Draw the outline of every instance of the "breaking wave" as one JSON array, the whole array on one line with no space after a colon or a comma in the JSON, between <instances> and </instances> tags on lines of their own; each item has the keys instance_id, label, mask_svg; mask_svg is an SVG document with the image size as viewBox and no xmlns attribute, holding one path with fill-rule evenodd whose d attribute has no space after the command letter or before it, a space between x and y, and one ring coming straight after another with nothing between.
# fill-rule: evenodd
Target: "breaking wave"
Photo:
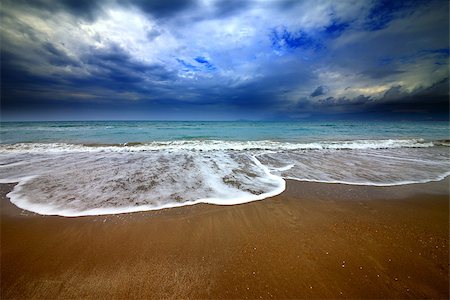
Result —
<instances>
[{"instance_id":1,"label":"breaking wave","mask_svg":"<svg viewBox=\"0 0 450 300\"><path fill-rule=\"evenodd\" d=\"M57 143L25 143L7 144L0 145L0 153L9 152L97 152L103 151L110 152L129 152L152 151L165 150L169 151L182 150L208 151L219 150L272 150L276 151L285 150L324 150L328 149L339 150L366 149L383 149L406 148L426 148L434 146L434 142L426 142L422 139L402 139L400 140L388 139L386 140L364 140L342 141L328 141L304 143L296 143L272 141L267 140L259 141L232 141L210 140L187 140L163 141L144 143L139 142L133 143L134 142L119 144L79 144Z\"/></svg>"},{"instance_id":2,"label":"breaking wave","mask_svg":"<svg viewBox=\"0 0 450 300\"><path fill-rule=\"evenodd\" d=\"M310 181L383 186L406 184L441 180L450 174L449 148L442 142L429 142L419 139L389 140L324 141L309 143L293 143L273 141L245 141L193 140L106 145L102 144L32 143L0 144L0 182L20 182L8 195L13 203L24 209L45 215L76 216L110 214L150 210L202 203L229 205L259 200L274 196L285 190L285 179Z\"/></svg>"}]
</instances>

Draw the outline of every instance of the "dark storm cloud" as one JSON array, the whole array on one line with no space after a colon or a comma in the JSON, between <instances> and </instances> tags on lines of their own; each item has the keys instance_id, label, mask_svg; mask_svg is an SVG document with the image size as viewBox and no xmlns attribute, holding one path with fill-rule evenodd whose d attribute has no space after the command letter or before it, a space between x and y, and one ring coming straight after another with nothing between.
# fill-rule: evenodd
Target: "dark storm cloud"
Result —
<instances>
[{"instance_id":1,"label":"dark storm cloud","mask_svg":"<svg viewBox=\"0 0 450 300\"><path fill-rule=\"evenodd\" d=\"M322 96L320 95L325 95L328 91L328 89L324 86L320 86L318 87L312 92L310 96L313 97Z\"/></svg>"},{"instance_id":2,"label":"dark storm cloud","mask_svg":"<svg viewBox=\"0 0 450 300\"><path fill-rule=\"evenodd\" d=\"M361 112L365 112L369 111L374 113L398 116L415 116L416 118L431 119L435 116L444 119L448 118L449 106L449 97L448 93L449 89L449 79L448 78L436 83L429 87L425 88L420 88L410 93L401 92L400 87L393 87L384 94L383 98L379 101L371 101L365 104Z\"/></svg>"},{"instance_id":3,"label":"dark storm cloud","mask_svg":"<svg viewBox=\"0 0 450 300\"><path fill-rule=\"evenodd\" d=\"M165 1L157 0L131 0L127 1L129 5L136 6L144 12L158 18L161 17L169 17L181 12L185 10L195 8L197 1L193 0L163 0Z\"/></svg>"},{"instance_id":4,"label":"dark storm cloud","mask_svg":"<svg viewBox=\"0 0 450 300\"><path fill-rule=\"evenodd\" d=\"M49 3L52 3L61 10L65 10L78 17L87 18L91 20L95 18L96 14L100 12L103 1L81 0L63 0L59 1L49 1Z\"/></svg>"},{"instance_id":5,"label":"dark storm cloud","mask_svg":"<svg viewBox=\"0 0 450 300\"><path fill-rule=\"evenodd\" d=\"M65 111L77 118L77 114L88 110L109 112L111 116L117 116L119 111L135 116L154 118L196 118L269 118L291 119L327 115L344 116L385 115L448 119L448 2L444 1L320 1L213 1L209 2L172 0L166 1L118 1L114 0L86 1L7 0L2 3L1 54L2 116L42 114L46 111Z\"/></svg>"},{"instance_id":6,"label":"dark storm cloud","mask_svg":"<svg viewBox=\"0 0 450 300\"><path fill-rule=\"evenodd\" d=\"M92 21L102 12L102 8L104 4L109 2L106 0L61 0L57 1L47 0L6 0L2 2L6 5L12 5L17 7L23 10L33 10L37 13L41 12L45 14L50 13L61 12L65 12L85 20Z\"/></svg>"},{"instance_id":7,"label":"dark storm cloud","mask_svg":"<svg viewBox=\"0 0 450 300\"><path fill-rule=\"evenodd\" d=\"M419 0L409 0L397 1L383 0L379 0L374 2L374 4L371 8L368 15L364 25L369 30L373 30L373 31L382 29L388 26L388 24L396 18L409 14L412 11L419 8L419 6L425 4L425 1Z\"/></svg>"},{"instance_id":8,"label":"dark storm cloud","mask_svg":"<svg viewBox=\"0 0 450 300\"><path fill-rule=\"evenodd\" d=\"M350 22L341 22L335 19L328 25L324 28L326 33L329 35L334 36L338 36L343 33L346 29L348 29L351 24Z\"/></svg>"},{"instance_id":9,"label":"dark storm cloud","mask_svg":"<svg viewBox=\"0 0 450 300\"><path fill-rule=\"evenodd\" d=\"M1 64L2 80L2 109L15 109L25 106L29 108L55 104L59 102L75 102L79 103L88 102L126 102L130 100L147 99L154 98L166 93L170 88L163 83L174 80L176 76L173 72L167 71L163 66L155 64L145 64L136 62L122 49L116 45L112 45L107 49L98 50L92 49L89 54L78 63L63 55L55 55L59 52L51 45L46 44L41 47L45 50L41 54L41 59L48 61L53 66L66 66L73 65L80 66L89 71L81 76L74 74L67 74L63 77L49 73L43 73L38 75L28 72L27 68L16 64L21 58L11 53L2 52L2 58L5 62ZM147 80L151 80L150 84L142 84ZM57 57L57 62L52 58Z\"/></svg>"},{"instance_id":10,"label":"dark storm cloud","mask_svg":"<svg viewBox=\"0 0 450 300\"><path fill-rule=\"evenodd\" d=\"M374 66L376 67L370 67L362 71L360 74L364 76L367 76L374 79L381 79L389 77L387 76L400 75L405 72L399 67L395 67L389 66L391 67L378 66Z\"/></svg>"},{"instance_id":11,"label":"dark storm cloud","mask_svg":"<svg viewBox=\"0 0 450 300\"><path fill-rule=\"evenodd\" d=\"M280 1L275 1L272 3L277 9L284 10L290 10L294 8L299 5L300 1L294 0L278 0Z\"/></svg>"},{"instance_id":12,"label":"dark storm cloud","mask_svg":"<svg viewBox=\"0 0 450 300\"><path fill-rule=\"evenodd\" d=\"M162 82L176 79L175 78L175 74L165 69L164 66L156 64L148 64L136 61L119 46L114 44L112 44L109 48L100 50L92 49L89 54L82 58L87 68L94 70L91 73L92 77L101 78L112 83L117 87L117 84L121 85L132 84L136 85L142 83L142 81L151 79L152 82Z\"/></svg>"},{"instance_id":13,"label":"dark storm cloud","mask_svg":"<svg viewBox=\"0 0 450 300\"><path fill-rule=\"evenodd\" d=\"M448 118L449 104L449 79L446 78L426 88L419 88L408 93L402 90L402 86L395 86L386 91L381 99L375 99L372 97L361 95L353 98L341 97L337 98L333 97L329 97L316 101L312 101L306 98L302 98L295 107L290 107L290 115L293 116L306 112L317 115L328 116L344 115L360 118L363 116L373 115L380 119L384 118L389 119L395 118L399 119L406 118L427 120L435 118L444 120Z\"/></svg>"},{"instance_id":14,"label":"dark storm cloud","mask_svg":"<svg viewBox=\"0 0 450 300\"><path fill-rule=\"evenodd\" d=\"M147 14L158 18L161 17L169 17L190 8L195 8L197 1L195 0L166 0L162 1L158 0L127 0L123 1L111 0L61 0L57 1L47 0L4 0L7 2L14 5L19 6L25 9L33 8L45 12L57 12L62 11L83 19L94 21L97 16L102 13L104 9L110 6L120 5L136 7Z\"/></svg>"},{"instance_id":15,"label":"dark storm cloud","mask_svg":"<svg viewBox=\"0 0 450 300\"><path fill-rule=\"evenodd\" d=\"M214 15L217 17L224 17L233 15L243 11L244 10L252 6L253 5L252 1L232 0L219 0L214 2Z\"/></svg>"},{"instance_id":16,"label":"dark storm cloud","mask_svg":"<svg viewBox=\"0 0 450 300\"><path fill-rule=\"evenodd\" d=\"M43 58L45 57L49 64L56 66L80 66L79 62L69 57L67 54L60 50L56 48L54 44L47 42L43 44L42 45L42 50L41 54Z\"/></svg>"}]
</instances>

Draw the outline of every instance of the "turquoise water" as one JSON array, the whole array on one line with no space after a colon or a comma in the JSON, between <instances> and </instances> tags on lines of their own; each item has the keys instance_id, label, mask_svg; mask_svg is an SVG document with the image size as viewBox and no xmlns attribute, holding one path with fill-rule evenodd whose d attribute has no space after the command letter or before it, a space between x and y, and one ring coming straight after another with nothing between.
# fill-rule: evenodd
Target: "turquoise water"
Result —
<instances>
[{"instance_id":1,"label":"turquoise water","mask_svg":"<svg viewBox=\"0 0 450 300\"><path fill-rule=\"evenodd\" d=\"M260 200L282 193L286 186L286 179L315 182L381 186L403 185L441 180L450 175L449 126L447 122L326 122L110 122L21 122L1 124L0 163L0 183L18 183L8 196L12 202L23 209L46 215L76 216L108 214L150 210L202 203L230 205Z\"/></svg>"},{"instance_id":2,"label":"turquoise water","mask_svg":"<svg viewBox=\"0 0 450 300\"><path fill-rule=\"evenodd\" d=\"M111 144L133 142L165 141L180 140L205 140L250 141L265 140L299 142L308 141L350 140L361 139L403 139L420 138L426 140L450 139L449 122L304 122L197 122L193 121L185 122L137 121L109 121L91 122L7 122L1 124L0 133L1 143L17 143L22 142L49 143L54 142L77 143L100 143Z\"/></svg>"}]
</instances>

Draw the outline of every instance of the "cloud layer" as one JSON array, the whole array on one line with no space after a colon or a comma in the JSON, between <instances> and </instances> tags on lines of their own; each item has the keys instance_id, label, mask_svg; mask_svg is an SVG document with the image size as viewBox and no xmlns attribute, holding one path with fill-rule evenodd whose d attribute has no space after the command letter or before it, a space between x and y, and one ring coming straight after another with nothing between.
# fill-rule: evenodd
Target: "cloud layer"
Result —
<instances>
[{"instance_id":1,"label":"cloud layer","mask_svg":"<svg viewBox=\"0 0 450 300\"><path fill-rule=\"evenodd\" d=\"M449 5L447 1L212 1L107 1L17 1L6 0L2 2L1 20L2 119L287 119L310 118L352 118L361 117L415 119L448 119Z\"/></svg>"}]
</instances>

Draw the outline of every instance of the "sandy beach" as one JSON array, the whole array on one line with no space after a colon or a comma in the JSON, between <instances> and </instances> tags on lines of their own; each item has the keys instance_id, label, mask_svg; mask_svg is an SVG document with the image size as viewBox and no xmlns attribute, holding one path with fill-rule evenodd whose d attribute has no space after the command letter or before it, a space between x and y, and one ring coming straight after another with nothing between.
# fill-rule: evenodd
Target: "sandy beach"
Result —
<instances>
[{"instance_id":1,"label":"sandy beach","mask_svg":"<svg viewBox=\"0 0 450 300\"><path fill-rule=\"evenodd\" d=\"M260 201L235 206L198 205L147 212L104 216L68 218L53 216L41 216L22 210L11 204L5 195L15 185L1 184L1 299L47 298L333 298L449 298L449 292L449 193L449 178L441 182L390 187L372 187L287 181L287 191L278 196Z\"/></svg>"}]
</instances>

